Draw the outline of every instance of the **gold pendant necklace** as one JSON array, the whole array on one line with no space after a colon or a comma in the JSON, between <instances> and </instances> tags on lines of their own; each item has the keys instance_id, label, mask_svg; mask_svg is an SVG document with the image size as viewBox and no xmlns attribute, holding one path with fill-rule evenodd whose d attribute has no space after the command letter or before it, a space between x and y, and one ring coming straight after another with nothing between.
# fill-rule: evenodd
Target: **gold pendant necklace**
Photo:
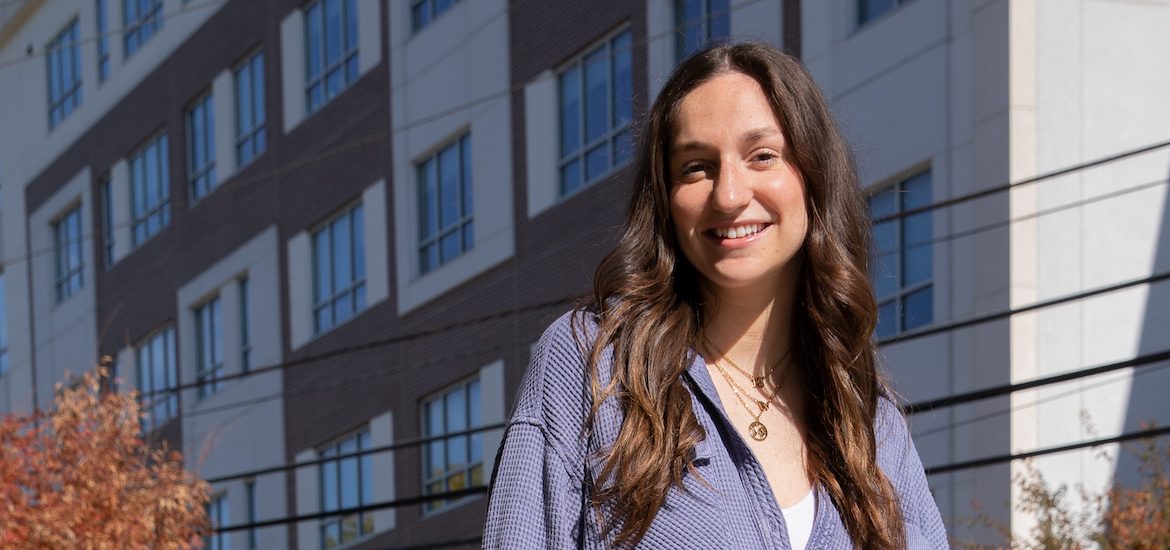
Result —
<instances>
[{"instance_id":1,"label":"gold pendant necklace","mask_svg":"<svg viewBox=\"0 0 1170 550\"><path fill-rule=\"evenodd\" d=\"M740 392L742 388L719 363L712 353L712 362L717 369L729 384L736 398L754 420L748 426L748 434L756 441L764 441L768 434L767 428L760 420L761 416L766 412L770 404L776 397L786 381L787 375L791 372L791 368L785 370L781 379L773 389L765 401L753 400L758 411L753 410L747 399ZM728 359L734 367L749 378L753 380L753 384L757 389L763 386L762 380L758 385L754 384L758 379L748 374ZM704 337L709 351L718 351L710 341ZM775 369L787 356L787 354L769 370L769 377ZM725 355L720 352L720 356ZM743 393L747 393L746 388Z\"/></svg>"}]
</instances>

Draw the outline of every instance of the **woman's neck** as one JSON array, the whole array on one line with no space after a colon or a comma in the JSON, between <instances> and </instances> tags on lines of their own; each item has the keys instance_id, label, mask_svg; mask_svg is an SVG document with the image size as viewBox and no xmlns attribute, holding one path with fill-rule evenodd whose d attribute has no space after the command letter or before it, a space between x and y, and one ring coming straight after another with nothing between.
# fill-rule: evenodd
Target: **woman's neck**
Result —
<instances>
[{"instance_id":1,"label":"woman's neck","mask_svg":"<svg viewBox=\"0 0 1170 550\"><path fill-rule=\"evenodd\" d=\"M787 289L778 293L774 291L763 294L746 289L720 289L704 312L704 336L717 348L711 352L719 354L744 368L761 375L788 353L790 349L794 293L792 285L781 285Z\"/></svg>"}]
</instances>

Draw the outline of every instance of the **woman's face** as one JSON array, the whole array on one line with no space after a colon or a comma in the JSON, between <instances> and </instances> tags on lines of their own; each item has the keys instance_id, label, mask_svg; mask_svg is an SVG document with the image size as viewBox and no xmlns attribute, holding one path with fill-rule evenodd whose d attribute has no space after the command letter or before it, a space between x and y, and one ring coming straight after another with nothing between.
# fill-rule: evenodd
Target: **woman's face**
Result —
<instances>
[{"instance_id":1,"label":"woman's face","mask_svg":"<svg viewBox=\"0 0 1170 550\"><path fill-rule=\"evenodd\" d=\"M785 136L758 82L743 73L733 72L716 76L688 93L680 103L670 148L670 203L676 236L684 254L701 275L718 289L754 289L774 295L785 281L795 281L793 259L802 246L808 227L803 179L790 159Z\"/></svg>"}]
</instances>

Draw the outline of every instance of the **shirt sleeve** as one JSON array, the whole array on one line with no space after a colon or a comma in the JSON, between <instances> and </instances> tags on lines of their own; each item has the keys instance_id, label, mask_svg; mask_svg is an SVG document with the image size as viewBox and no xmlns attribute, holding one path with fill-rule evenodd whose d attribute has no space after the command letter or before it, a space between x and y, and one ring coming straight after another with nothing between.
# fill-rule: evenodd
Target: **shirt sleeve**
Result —
<instances>
[{"instance_id":1,"label":"shirt sleeve","mask_svg":"<svg viewBox=\"0 0 1170 550\"><path fill-rule=\"evenodd\" d=\"M911 437L904 417L893 402L884 397L879 399L876 432L878 440L878 461L893 485L899 499L905 524L907 548L911 550L926 549L931 550L949 548L946 532L936 503L929 487L922 462Z\"/></svg>"},{"instance_id":2,"label":"shirt sleeve","mask_svg":"<svg viewBox=\"0 0 1170 550\"><path fill-rule=\"evenodd\" d=\"M489 502L483 541L483 548L572 548L578 546L577 540L580 533L583 501L582 494L582 483L568 472L563 459L553 446L549 445L541 427L536 423L524 421L513 421L507 429L498 455Z\"/></svg>"}]
</instances>

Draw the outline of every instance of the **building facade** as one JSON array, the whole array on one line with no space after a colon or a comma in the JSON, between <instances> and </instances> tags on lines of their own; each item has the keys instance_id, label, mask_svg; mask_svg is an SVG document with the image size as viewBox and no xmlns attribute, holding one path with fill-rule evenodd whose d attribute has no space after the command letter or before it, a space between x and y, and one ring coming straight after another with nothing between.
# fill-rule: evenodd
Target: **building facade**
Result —
<instances>
[{"instance_id":1,"label":"building facade","mask_svg":"<svg viewBox=\"0 0 1170 550\"><path fill-rule=\"evenodd\" d=\"M824 90L854 147L875 219L874 279L882 314L877 335L896 390L910 404L1070 373L1162 351L1170 331L1170 286L1155 277L1170 268L1165 182L1170 156L1165 148L999 191L1001 186L1168 139L1170 76L1150 68L1166 65L1167 5L1057 0L831 0L670 0L526 3L503 0L330 0L251 2L244 0L28 0L0 6L0 411L27 411L52 404L53 384L109 355L121 388L141 391L149 437L182 449L188 465L213 482L212 518L223 530L209 542L219 548L377 548L431 544L477 545L486 505L482 492L502 433L495 426L506 420L533 346L545 326L589 290L593 269L612 245L622 221L638 122L677 61L710 39L751 37L799 55ZM1021 461L964 462L1076 443L1170 421L1170 410L1152 389L1168 382L1163 360L911 414L910 424L948 527L954 536L994 542L991 530L965 528L975 506L1022 532L1031 519L1011 510ZM1095 485L1133 478L1134 464L1113 446L1104 447L1118 466L1088 448L1035 458L1047 478Z\"/></svg>"}]
</instances>

